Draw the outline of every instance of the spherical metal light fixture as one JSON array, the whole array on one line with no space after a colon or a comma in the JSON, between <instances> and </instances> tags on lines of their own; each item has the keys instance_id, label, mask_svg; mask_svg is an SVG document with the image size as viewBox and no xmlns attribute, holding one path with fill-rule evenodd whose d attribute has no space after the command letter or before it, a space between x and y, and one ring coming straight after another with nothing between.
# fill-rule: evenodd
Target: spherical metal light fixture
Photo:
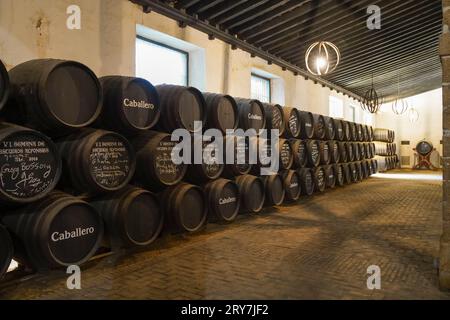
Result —
<instances>
[{"instance_id":1,"label":"spherical metal light fixture","mask_svg":"<svg viewBox=\"0 0 450 320\"><path fill-rule=\"evenodd\" d=\"M378 94L374 87L373 76L372 77L372 84L370 89L366 91L361 102L361 107L363 110L373 114L377 113L381 107L382 101L381 97Z\"/></svg>"},{"instance_id":2,"label":"spherical metal light fixture","mask_svg":"<svg viewBox=\"0 0 450 320\"><path fill-rule=\"evenodd\" d=\"M400 76L398 75L397 91L397 95L396 99L392 104L392 109L393 113L397 115L401 115L405 113L408 109L409 107L408 103L406 99L400 99Z\"/></svg>"},{"instance_id":3,"label":"spherical metal light fixture","mask_svg":"<svg viewBox=\"0 0 450 320\"><path fill-rule=\"evenodd\" d=\"M417 122L419 119L419 115L418 111L414 108L410 108L408 112L408 117L410 122L413 123Z\"/></svg>"},{"instance_id":4,"label":"spherical metal light fixture","mask_svg":"<svg viewBox=\"0 0 450 320\"><path fill-rule=\"evenodd\" d=\"M305 56L305 63L308 71L312 74L318 76L325 75L332 72L336 69L340 62L341 57L339 49L332 43L327 41L320 41L312 44L307 50Z\"/></svg>"}]
</instances>

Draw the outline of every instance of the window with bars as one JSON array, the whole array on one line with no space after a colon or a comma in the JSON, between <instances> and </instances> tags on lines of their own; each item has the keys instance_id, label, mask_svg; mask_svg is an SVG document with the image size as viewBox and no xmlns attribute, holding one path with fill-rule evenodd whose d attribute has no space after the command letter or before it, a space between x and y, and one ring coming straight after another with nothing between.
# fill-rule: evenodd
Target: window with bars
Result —
<instances>
[{"instance_id":1,"label":"window with bars","mask_svg":"<svg viewBox=\"0 0 450 320\"><path fill-rule=\"evenodd\" d=\"M251 97L252 99L256 99L262 102L269 103L271 102L271 80L267 78L265 78L255 74L251 74Z\"/></svg>"}]
</instances>

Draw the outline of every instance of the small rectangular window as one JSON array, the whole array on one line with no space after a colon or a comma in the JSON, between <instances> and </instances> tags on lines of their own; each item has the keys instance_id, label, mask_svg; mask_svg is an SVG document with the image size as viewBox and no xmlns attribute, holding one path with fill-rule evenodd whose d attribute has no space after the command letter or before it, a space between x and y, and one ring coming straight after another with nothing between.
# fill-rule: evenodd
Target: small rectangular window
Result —
<instances>
[{"instance_id":1,"label":"small rectangular window","mask_svg":"<svg viewBox=\"0 0 450 320\"><path fill-rule=\"evenodd\" d=\"M163 84L169 84L187 86L188 84L188 68L189 54L186 52L138 36L136 40L136 76L143 78L149 81L154 85Z\"/></svg>"},{"instance_id":2,"label":"small rectangular window","mask_svg":"<svg viewBox=\"0 0 450 320\"><path fill-rule=\"evenodd\" d=\"M373 114L372 114L368 112L364 112L364 124L371 126L373 125Z\"/></svg>"},{"instance_id":3,"label":"small rectangular window","mask_svg":"<svg viewBox=\"0 0 450 320\"><path fill-rule=\"evenodd\" d=\"M350 116L349 121L356 122L356 106L350 105L349 108L350 112Z\"/></svg>"},{"instance_id":4,"label":"small rectangular window","mask_svg":"<svg viewBox=\"0 0 450 320\"><path fill-rule=\"evenodd\" d=\"M329 113L330 117L338 119L343 119L344 117L344 105L343 100L333 96L330 96L329 99Z\"/></svg>"},{"instance_id":5,"label":"small rectangular window","mask_svg":"<svg viewBox=\"0 0 450 320\"><path fill-rule=\"evenodd\" d=\"M271 102L271 80L254 74L252 74L251 77L251 95L252 99L256 99L262 102L269 103Z\"/></svg>"}]
</instances>

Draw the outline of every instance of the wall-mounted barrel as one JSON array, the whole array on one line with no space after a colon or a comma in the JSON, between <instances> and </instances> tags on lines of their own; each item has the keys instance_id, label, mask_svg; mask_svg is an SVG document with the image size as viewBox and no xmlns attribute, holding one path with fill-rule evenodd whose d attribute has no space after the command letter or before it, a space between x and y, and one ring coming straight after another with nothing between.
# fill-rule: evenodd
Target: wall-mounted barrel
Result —
<instances>
[{"instance_id":1,"label":"wall-mounted barrel","mask_svg":"<svg viewBox=\"0 0 450 320\"><path fill-rule=\"evenodd\" d=\"M0 174L0 202L7 204L23 204L36 201L46 196L49 192L53 190L60 178L62 166L59 154L57 149L53 142L46 136L36 131L22 127L6 123L0 123L0 161L1 165Z\"/></svg>"},{"instance_id":2,"label":"wall-mounted barrel","mask_svg":"<svg viewBox=\"0 0 450 320\"><path fill-rule=\"evenodd\" d=\"M165 218L165 229L172 233L195 232L201 229L205 224L207 220L207 216L208 208L205 195L203 191L200 187L185 183L181 183L177 185L169 187L161 194L161 206L164 212Z\"/></svg>"},{"instance_id":3,"label":"wall-mounted barrel","mask_svg":"<svg viewBox=\"0 0 450 320\"><path fill-rule=\"evenodd\" d=\"M304 143L306 143L307 157L307 165L310 167L316 167L320 165L321 158L320 153L320 142L316 140L308 140Z\"/></svg>"},{"instance_id":4,"label":"wall-mounted barrel","mask_svg":"<svg viewBox=\"0 0 450 320\"><path fill-rule=\"evenodd\" d=\"M158 197L150 192L136 187L129 186L118 192L99 197L91 200L90 203L97 211L102 216L105 228L106 245L114 250L121 248L126 248L138 246L145 246L153 242L161 232L163 224L163 214L160 208Z\"/></svg>"},{"instance_id":5,"label":"wall-mounted barrel","mask_svg":"<svg viewBox=\"0 0 450 320\"><path fill-rule=\"evenodd\" d=\"M291 146L291 149L293 153L294 162L292 168L297 169L305 167L307 163L307 153L305 141L297 139L290 139L289 142Z\"/></svg>"},{"instance_id":6,"label":"wall-mounted barrel","mask_svg":"<svg viewBox=\"0 0 450 320\"><path fill-rule=\"evenodd\" d=\"M351 127L349 122L344 120L341 120L343 128L344 136L344 141L351 141L352 136L351 135Z\"/></svg>"},{"instance_id":7,"label":"wall-mounted barrel","mask_svg":"<svg viewBox=\"0 0 450 320\"><path fill-rule=\"evenodd\" d=\"M327 165L330 163L331 159L331 154L328 142L326 141L321 141L319 142L320 158L320 164L323 165Z\"/></svg>"},{"instance_id":8,"label":"wall-mounted barrel","mask_svg":"<svg viewBox=\"0 0 450 320\"><path fill-rule=\"evenodd\" d=\"M102 90L96 75L86 66L78 62L53 59L40 59L29 61L18 65L9 71L11 86L11 94L10 101L4 108L3 116L8 120L43 132L52 136L59 136L79 128L87 126L94 122L100 114L102 107Z\"/></svg>"},{"instance_id":9,"label":"wall-mounted barrel","mask_svg":"<svg viewBox=\"0 0 450 320\"><path fill-rule=\"evenodd\" d=\"M251 99L235 98L238 107L239 119L239 128L246 130L251 129L255 129L257 134L259 134L259 131L266 128L266 116L263 104L259 100Z\"/></svg>"},{"instance_id":10,"label":"wall-mounted barrel","mask_svg":"<svg viewBox=\"0 0 450 320\"><path fill-rule=\"evenodd\" d=\"M336 186L343 186L345 183L345 174L343 164L334 164L333 167L336 179Z\"/></svg>"},{"instance_id":11,"label":"wall-mounted barrel","mask_svg":"<svg viewBox=\"0 0 450 320\"><path fill-rule=\"evenodd\" d=\"M315 189L316 192L321 193L325 191L326 185L326 173L324 168L322 167L318 167L314 169L314 176L313 174Z\"/></svg>"},{"instance_id":12,"label":"wall-mounted barrel","mask_svg":"<svg viewBox=\"0 0 450 320\"><path fill-rule=\"evenodd\" d=\"M320 140L321 140L325 139L326 133L326 124L325 119L323 115L315 114L313 114L314 120L314 138Z\"/></svg>"},{"instance_id":13,"label":"wall-mounted barrel","mask_svg":"<svg viewBox=\"0 0 450 320\"><path fill-rule=\"evenodd\" d=\"M57 146L63 161L63 173L61 181L61 185L63 189L77 194L85 194L92 195L104 192L120 190L129 183L134 173L136 161L134 150L128 140L116 133L109 131L86 128L78 132L63 138L57 141Z\"/></svg>"},{"instance_id":14,"label":"wall-mounted barrel","mask_svg":"<svg viewBox=\"0 0 450 320\"><path fill-rule=\"evenodd\" d=\"M325 139L328 140L334 140L336 136L337 128L335 127L335 123L333 118L329 117L324 117L325 121Z\"/></svg>"},{"instance_id":15,"label":"wall-mounted barrel","mask_svg":"<svg viewBox=\"0 0 450 320\"><path fill-rule=\"evenodd\" d=\"M328 141L329 148L330 152L330 162L334 164L339 163L340 161L340 152L339 145L337 141Z\"/></svg>"},{"instance_id":16,"label":"wall-mounted barrel","mask_svg":"<svg viewBox=\"0 0 450 320\"><path fill-rule=\"evenodd\" d=\"M21 208L16 211L4 214L2 220L12 234L16 250L15 259L20 262L39 270L72 265L81 265L93 256L101 242L103 235L103 221L98 212L89 204L79 199L55 190L46 198L37 202Z\"/></svg>"},{"instance_id":17,"label":"wall-mounted barrel","mask_svg":"<svg viewBox=\"0 0 450 320\"><path fill-rule=\"evenodd\" d=\"M342 163L346 163L348 158L347 151L347 142L338 142L338 145L340 157L340 162Z\"/></svg>"},{"instance_id":18,"label":"wall-mounted barrel","mask_svg":"<svg viewBox=\"0 0 450 320\"><path fill-rule=\"evenodd\" d=\"M0 59L0 110L2 109L6 102L9 96L9 87L10 85L8 73L4 65Z\"/></svg>"},{"instance_id":19,"label":"wall-mounted barrel","mask_svg":"<svg viewBox=\"0 0 450 320\"><path fill-rule=\"evenodd\" d=\"M152 191L160 191L166 187L176 185L184 178L187 168L185 163L177 164L173 162L172 154L178 154L176 148L177 142L171 140L171 135L154 131L149 131L140 134L131 140L136 152L136 170L134 180L136 183Z\"/></svg>"},{"instance_id":20,"label":"wall-mounted barrel","mask_svg":"<svg viewBox=\"0 0 450 320\"><path fill-rule=\"evenodd\" d=\"M235 136L224 136L224 161L225 165L223 173L223 176L231 179L237 176L242 175L248 174L252 168L252 164L249 164L249 142L248 138ZM227 161L228 158L235 159L232 161Z\"/></svg>"},{"instance_id":21,"label":"wall-mounted barrel","mask_svg":"<svg viewBox=\"0 0 450 320\"><path fill-rule=\"evenodd\" d=\"M279 174L268 176L263 176L261 177L264 182L266 195L265 198L265 204L268 206L279 206L284 202L285 196L284 181L283 177Z\"/></svg>"},{"instance_id":22,"label":"wall-mounted barrel","mask_svg":"<svg viewBox=\"0 0 450 320\"><path fill-rule=\"evenodd\" d=\"M311 112L303 111L299 111L301 124L301 133L300 137L303 139L312 139L314 136L314 130L315 126L314 121L314 117L312 113Z\"/></svg>"},{"instance_id":23,"label":"wall-mounted barrel","mask_svg":"<svg viewBox=\"0 0 450 320\"><path fill-rule=\"evenodd\" d=\"M163 84L155 87L160 97L160 104L161 114L158 128L170 133L179 128L187 129L190 132L196 132L200 130L200 127L195 127L195 122L201 122L205 125L206 117L206 102L201 92L197 89L193 87L188 87Z\"/></svg>"},{"instance_id":24,"label":"wall-mounted barrel","mask_svg":"<svg viewBox=\"0 0 450 320\"><path fill-rule=\"evenodd\" d=\"M206 127L218 129L225 135L226 131L227 130L237 129L239 119L236 101L233 97L227 95L212 93L202 93L206 104Z\"/></svg>"},{"instance_id":25,"label":"wall-mounted barrel","mask_svg":"<svg viewBox=\"0 0 450 320\"><path fill-rule=\"evenodd\" d=\"M285 201L292 202L296 201L300 198L301 192L301 180L299 172L294 170L286 170L281 172L282 178L283 176L285 195Z\"/></svg>"},{"instance_id":26,"label":"wall-mounted barrel","mask_svg":"<svg viewBox=\"0 0 450 320\"><path fill-rule=\"evenodd\" d=\"M13 254L13 245L9 234L7 230L4 226L0 225L0 280L2 279L3 275L7 272L8 268L9 267L12 260Z\"/></svg>"},{"instance_id":27,"label":"wall-mounted barrel","mask_svg":"<svg viewBox=\"0 0 450 320\"><path fill-rule=\"evenodd\" d=\"M335 131L335 137L334 139L339 141L343 141L345 138L344 125L342 120L338 119L333 119Z\"/></svg>"},{"instance_id":28,"label":"wall-mounted barrel","mask_svg":"<svg viewBox=\"0 0 450 320\"><path fill-rule=\"evenodd\" d=\"M263 103L264 108L266 117L266 126L267 130L278 130L279 136L281 136L284 134L286 125L285 124L285 120L283 112L283 107L277 104L273 104Z\"/></svg>"},{"instance_id":29,"label":"wall-mounted barrel","mask_svg":"<svg viewBox=\"0 0 450 320\"><path fill-rule=\"evenodd\" d=\"M283 114L285 126L284 137L289 138L298 138L300 137L302 128L301 117L299 110L295 108L284 107L283 110Z\"/></svg>"},{"instance_id":30,"label":"wall-mounted barrel","mask_svg":"<svg viewBox=\"0 0 450 320\"><path fill-rule=\"evenodd\" d=\"M236 178L236 182L239 187L239 192L241 197L240 210L242 212L258 213L262 210L265 200L265 186L263 181L258 177L250 175L243 175Z\"/></svg>"},{"instance_id":31,"label":"wall-mounted barrel","mask_svg":"<svg viewBox=\"0 0 450 320\"><path fill-rule=\"evenodd\" d=\"M208 220L212 222L228 223L234 221L239 212L240 206L240 197L238 185L233 181L225 179L219 179L210 182L203 186L208 207Z\"/></svg>"},{"instance_id":32,"label":"wall-mounted barrel","mask_svg":"<svg viewBox=\"0 0 450 320\"><path fill-rule=\"evenodd\" d=\"M346 163L342 164L342 165L344 176L344 183L347 184L347 185L352 183L352 176L350 163Z\"/></svg>"},{"instance_id":33,"label":"wall-mounted barrel","mask_svg":"<svg viewBox=\"0 0 450 320\"><path fill-rule=\"evenodd\" d=\"M101 114L95 123L94 126L128 135L137 133L142 130L147 130L155 126L160 117L160 107L159 96L155 88L151 83L144 79L140 78L120 76L107 76L99 79L103 90L103 106Z\"/></svg>"},{"instance_id":34,"label":"wall-mounted barrel","mask_svg":"<svg viewBox=\"0 0 450 320\"><path fill-rule=\"evenodd\" d=\"M315 188L314 177L314 173L313 169L307 168L303 168L299 170L298 171L300 178L301 192L303 195L310 196L314 193Z\"/></svg>"},{"instance_id":35,"label":"wall-mounted barrel","mask_svg":"<svg viewBox=\"0 0 450 320\"><path fill-rule=\"evenodd\" d=\"M337 177L336 176L335 167L331 165L324 167L325 171L326 183L326 188L335 188L336 184Z\"/></svg>"}]
</instances>

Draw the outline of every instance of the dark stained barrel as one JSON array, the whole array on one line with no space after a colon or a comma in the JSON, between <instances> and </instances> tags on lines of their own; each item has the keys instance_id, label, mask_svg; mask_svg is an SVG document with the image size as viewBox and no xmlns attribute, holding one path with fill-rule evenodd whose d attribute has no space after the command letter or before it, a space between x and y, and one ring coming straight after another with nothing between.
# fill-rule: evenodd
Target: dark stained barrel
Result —
<instances>
[{"instance_id":1,"label":"dark stained barrel","mask_svg":"<svg viewBox=\"0 0 450 320\"><path fill-rule=\"evenodd\" d=\"M314 180L315 190L316 192L321 193L325 191L326 185L326 173L324 167L318 167L314 169L314 176L313 174Z\"/></svg>"},{"instance_id":2,"label":"dark stained barrel","mask_svg":"<svg viewBox=\"0 0 450 320\"><path fill-rule=\"evenodd\" d=\"M238 185L233 181L225 179L217 179L206 184L203 187L206 197L208 208L208 221L212 222L227 223L234 221L239 212L240 206L240 197Z\"/></svg>"},{"instance_id":3,"label":"dark stained barrel","mask_svg":"<svg viewBox=\"0 0 450 320\"><path fill-rule=\"evenodd\" d=\"M298 171L290 170L286 170L281 172L282 178L283 176L285 195L285 201L292 202L296 201L300 198L301 192L301 180L300 175Z\"/></svg>"},{"instance_id":4,"label":"dark stained barrel","mask_svg":"<svg viewBox=\"0 0 450 320\"><path fill-rule=\"evenodd\" d=\"M300 178L301 192L303 195L310 196L314 193L315 188L314 179L314 173L313 169L307 168L302 168L297 171L299 174Z\"/></svg>"},{"instance_id":5,"label":"dark stained barrel","mask_svg":"<svg viewBox=\"0 0 450 320\"><path fill-rule=\"evenodd\" d=\"M358 139L358 132L356 123L352 122L349 122L350 130L350 141L357 141Z\"/></svg>"},{"instance_id":6,"label":"dark stained barrel","mask_svg":"<svg viewBox=\"0 0 450 320\"><path fill-rule=\"evenodd\" d=\"M324 117L325 121L325 139L328 140L334 140L336 136L337 128L335 127L335 123L333 118L329 117Z\"/></svg>"},{"instance_id":7,"label":"dark stained barrel","mask_svg":"<svg viewBox=\"0 0 450 320\"><path fill-rule=\"evenodd\" d=\"M434 148L432 143L431 143L427 141L421 141L417 144L416 149L417 153L418 153L423 156L426 156L432 152Z\"/></svg>"},{"instance_id":8,"label":"dark stained barrel","mask_svg":"<svg viewBox=\"0 0 450 320\"><path fill-rule=\"evenodd\" d=\"M225 135L227 130L237 129L239 119L236 101L233 97L227 95L212 93L203 93L206 105L206 126L208 129L212 128L220 130Z\"/></svg>"},{"instance_id":9,"label":"dark stained barrel","mask_svg":"<svg viewBox=\"0 0 450 320\"><path fill-rule=\"evenodd\" d=\"M2 109L6 102L9 96L10 85L9 78L7 71L1 60L0 61L0 110Z\"/></svg>"},{"instance_id":10,"label":"dark stained barrel","mask_svg":"<svg viewBox=\"0 0 450 320\"><path fill-rule=\"evenodd\" d=\"M279 139L279 161L280 169L285 170L289 170L292 166L294 162L294 154L290 144L289 140L283 139Z\"/></svg>"},{"instance_id":11,"label":"dark stained barrel","mask_svg":"<svg viewBox=\"0 0 450 320\"><path fill-rule=\"evenodd\" d=\"M346 164L342 164L344 175L344 183L347 184L347 185L352 183L352 175L351 168L352 170L350 163L344 163Z\"/></svg>"},{"instance_id":12,"label":"dark stained barrel","mask_svg":"<svg viewBox=\"0 0 450 320\"><path fill-rule=\"evenodd\" d=\"M320 164L323 165L328 165L331 161L331 151L329 147L329 145L327 141L321 141L319 142L320 148L319 146L320 154Z\"/></svg>"},{"instance_id":13,"label":"dark stained barrel","mask_svg":"<svg viewBox=\"0 0 450 320\"><path fill-rule=\"evenodd\" d=\"M336 176L335 167L331 165L329 165L324 167L325 171L326 179L326 188L331 188L331 189L335 188L336 184L337 177Z\"/></svg>"},{"instance_id":14,"label":"dark stained barrel","mask_svg":"<svg viewBox=\"0 0 450 320\"><path fill-rule=\"evenodd\" d=\"M12 260L13 254L13 245L10 236L8 232L4 226L0 225L0 281L4 275L7 271L10 264Z\"/></svg>"},{"instance_id":15,"label":"dark stained barrel","mask_svg":"<svg viewBox=\"0 0 450 320\"><path fill-rule=\"evenodd\" d=\"M303 111L299 111L300 116L301 130L301 136L300 134L301 139L312 139L314 136L314 127L315 127L313 114L311 112Z\"/></svg>"},{"instance_id":16,"label":"dark stained barrel","mask_svg":"<svg viewBox=\"0 0 450 320\"><path fill-rule=\"evenodd\" d=\"M39 270L72 265L81 265L94 255L102 240L103 234L103 221L98 212L89 204L81 200L58 191L54 191L46 198L37 202L21 208L16 211L4 214L2 220L12 234L16 250L15 259L20 262L33 268Z\"/></svg>"},{"instance_id":17,"label":"dark stained barrel","mask_svg":"<svg viewBox=\"0 0 450 320\"><path fill-rule=\"evenodd\" d=\"M179 128L187 129L190 132L196 132L200 130L200 127L195 127L195 122L202 122L204 126L206 119L206 102L201 92L197 89L193 87L188 87L164 84L155 87L160 97L160 103L161 115L158 128L170 133Z\"/></svg>"},{"instance_id":18,"label":"dark stained barrel","mask_svg":"<svg viewBox=\"0 0 450 320\"><path fill-rule=\"evenodd\" d=\"M263 104L257 100L251 99L235 98L238 107L239 117L239 128L246 130L251 129L255 129L257 134L259 134L259 130L266 128L266 115Z\"/></svg>"},{"instance_id":19,"label":"dark stained barrel","mask_svg":"<svg viewBox=\"0 0 450 320\"><path fill-rule=\"evenodd\" d=\"M370 170L370 166L367 161L368 160L365 160L361 162L362 175L363 179L368 179L371 174Z\"/></svg>"},{"instance_id":20,"label":"dark stained barrel","mask_svg":"<svg viewBox=\"0 0 450 320\"><path fill-rule=\"evenodd\" d=\"M374 130L372 126L370 126L368 127L369 133L369 140L371 143L374 139Z\"/></svg>"},{"instance_id":21,"label":"dark stained barrel","mask_svg":"<svg viewBox=\"0 0 450 320\"><path fill-rule=\"evenodd\" d=\"M261 177L264 182L266 195L265 198L265 204L268 206L279 206L284 202L285 196L284 181L283 177L279 174L274 174L276 175L264 176Z\"/></svg>"},{"instance_id":22,"label":"dark stained barrel","mask_svg":"<svg viewBox=\"0 0 450 320\"><path fill-rule=\"evenodd\" d=\"M304 143L306 143L307 157L307 165L310 167L316 167L320 165L321 158L320 151L320 142L316 140L309 140Z\"/></svg>"},{"instance_id":23,"label":"dark stained barrel","mask_svg":"<svg viewBox=\"0 0 450 320\"><path fill-rule=\"evenodd\" d=\"M348 159L347 150L347 143L349 142L339 142L338 145L340 157L340 160L338 160L342 163L346 163Z\"/></svg>"},{"instance_id":24,"label":"dark stained barrel","mask_svg":"<svg viewBox=\"0 0 450 320\"><path fill-rule=\"evenodd\" d=\"M313 114L314 118L314 138L320 140L324 140L326 135L326 124L325 119L323 115L315 114Z\"/></svg>"},{"instance_id":25,"label":"dark stained barrel","mask_svg":"<svg viewBox=\"0 0 450 320\"><path fill-rule=\"evenodd\" d=\"M343 186L345 183L345 175L344 168L343 164L334 164L333 167L336 178L336 186Z\"/></svg>"},{"instance_id":26,"label":"dark stained barrel","mask_svg":"<svg viewBox=\"0 0 450 320\"><path fill-rule=\"evenodd\" d=\"M264 108L266 117L266 126L267 130L278 130L279 136L281 136L284 134L286 125L285 124L285 120L283 112L283 107L277 104L273 104L263 103Z\"/></svg>"},{"instance_id":27,"label":"dark stained barrel","mask_svg":"<svg viewBox=\"0 0 450 320\"><path fill-rule=\"evenodd\" d=\"M192 153L191 164L188 165L187 171L185 176L185 180L194 184L199 184L206 183L207 181L219 178L222 174L224 169L224 165L219 157L220 153L220 145L221 141L214 142L212 141L205 141L207 136L195 135L192 138L192 147L191 151ZM195 145L198 143L203 146L201 152L198 156L201 156L201 164L195 164Z\"/></svg>"},{"instance_id":28,"label":"dark stained barrel","mask_svg":"<svg viewBox=\"0 0 450 320\"><path fill-rule=\"evenodd\" d=\"M86 128L78 132L57 141L57 146L61 155L63 164L63 174L60 185L63 189L72 192L70 193L93 195L104 192L120 190L129 183L134 173L136 161L135 153L129 141L119 134L109 131Z\"/></svg>"},{"instance_id":29,"label":"dark stained barrel","mask_svg":"<svg viewBox=\"0 0 450 320\"><path fill-rule=\"evenodd\" d=\"M223 173L223 176L231 179L237 176L242 175L248 174L252 168L252 164L249 164L249 141L246 137L229 136L224 137L224 161L225 165ZM230 157L229 161L226 160Z\"/></svg>"},{"instance_id":30,"label":"dark stained barrel","mask_svg":"<svg viewBox=\"0 0 450 320\"><path fill-rule=\"evenodd\" d=\"M300 137L302 128L301 117L299 110L295 108L284 107L283 110L283 114L285 126L284 137L289 138L298 138Z\"/></svg>"},{"instance_id":31,"label":"dark stained barrel","mask_svg":"<svg viewBox=\"0 0 450 320\"><path fill-rule=\"evenodd\" d=\"M102 86L103 94L103 106L102 111L94 126L128 135L134 134L143 130L147 130L155 126L160 117L160 107L159 96L154 86L146 80L141 78L118 76L107 76L99 79Z\"/></svg>"},{"instance_id":32,"label":"dark stained barrel","mask_svg":"<svg viewBox=\"0 0 450 320\"><path fill-rule=\"evenodd\" d=\"M263 181L258 177L250 175L243 175L236 178L236 182L239 187L239 192L241 197L240 208L240 212L257 213L261 211L264 205L265 199L265 185Z\"/></svg>"},{"instance_id":33,"label":"dark stained barrel","mask_svg":"<svg viewBox=\"0 0 450 320\"><path fill-rule=\"evenodd\" d=\"M181 183L177 185L169 187L160 195L161 202L161 206L163 210L165 219L165 230L171 233L195 232L201 229L206 224L208 208L205 195L203 191L200 187L185 183Z\"/></svg>"},{"instance_id":34,"label":"dark stained barrel","mask_svg":"<svg viewBox=\"0 0 450 320\"><path fill-rule=\"evenodd\" d=\"M272 150L271 151L272 146L270 144L271 140L260 138L253 137L249 140L254 144L249 147L253 148L258 147L257 158L257 164L252 166L252 174L257 175L261 175L261 168L265 168L269 169L272 164L271 154ZM284 139L280 138L278 142L278 164L280 170L288 170L292 167L294 160L294 155L290 145L289 140Z\"/></svg>"},{"instance_id":35,"label":"dark stained barrel","mask_svg":"<svg viewBox=\"0 0 450 320\"><path fill-rule=\"evenodd\" d=\"M363 134L364 140L362 141L367 142L368 142L370 138L369 127L368 125L363 125Z\"/></svg>"},{"instance_id":36,"label":"dark stained barrel","mask_svg":"<svg viewBox=\"0 0 450 320\"><path fill-rule=\"evenodd\" d=\"M365 160L366 158L366 152L364 143L360 143L362 142L358 143L358 148L360 155L360 160Z\"/></svg>"},{"instance_id":37,"label":"dark stained barrel","mask_svg":"<svg viewBox=\"0 0 450 320\"><path fill-rule=\"evenodd\" d=\"M359 179L358 174L358 170L355 162L351 162L350 164L349 162L349 166L351 181L352 183L356 183L358 180Z\"/></svg>"},{"instance_id":38,"label":"dark stained barrel","mask_svg":"<svg viewBox=\"0 0 450 320\"><path fill-rule=\"evenodd\" d=\"M351 141L352 139L352 132L350 122L344 120L340 120L342 121L343 130L344 134L344 141Z\"/></svg>"},{"instance_id":39,"label":"dark stained barrel","mask_svg":"<svg viewBox=\"0 0 450 320\"><path fill-rule=\"evenodd\" d=\"M363 126L360 124L356 124L356 128L357 132L356 132L357 134L356 135L357 139L355 140L360 141L364 141L364 139Z\"/></svg>"},{"instance_id":40,"label":"dark stained barrel","mask_svg":"<svg viewBox=\"0 0 450 320\"><path fill-rule=\"evenodd\" d=\"M339 143L336 141L328 141L329 148L330 152L330 162L334 164L339 163L340 161L340 156Z\"/></svg>"},{"instance_id":41,"label":"dark stained barrel","mask_svg":"<svg viewBox=\"0 0 450 320\"><path fill-rule=\"evenodd\" d=\"M363 179L363 173L362 168L361 161L357 161L356 163L355 161L355 164L357 172L357 177L358 181L362 181Z\"/></svg>"},{"instance_id":42,"label":"dark stained barrel","mask_svg":"<svg viewBox=\"0 0 450 320\"><path fill-rule=\"evenodd\" d=\"M178 164L174 163L172 157L172 153L178 154L176 147L177 142L171 141L171 135L154 131L148 131L138 135L131 141L136 152L136 170L134 178L134 182L145 188L155 192L160 191L166 187L176 185L184 178L187 168L184 163Z\"/></svg>"},{"instance_id":43,"label":"dark stained barrel","mask_svg":"<svg viewBox=\"0 0 450 320\"><path fill-rule=\"evenodd\" d=\"M90 200L90 204L99 212L103 219L107 244L114 251L120 248L126 248L149 245L156 239L162 230L164 217L157 196L150 192L137 187L127 186L123 190Z\"/></svg>"},{"instance_id":44,"label":"dark stained barrel","mask_svg":"<svg viewBox=\"0 0 450 320\"><path fill-rule=\"evenodd\" d=\"M92 124L100 114L102 107L102 91L101 86L95 74L86 66L78 62L53 59L40 59L29 61L18 65L9 71L9 75L11 86L11 100L5 107L3 116L9 121L23 125L43 132L52 136L59 136L79 128Z\"/></svg>"},{"instance_id":45,"label":"dark stained barrel","mask_svg":"<svg viewBox=\"0 0 450 320\"><path fill-rule=\"evenodd\" d=\"M339 141L343 141L345 140L345 136L344 125L343 120L337 119L333 119L335 131L335 137L334 139Z\"/></svg>"},{"instance_id":46,"label":"dark stained barrel","mask_svg":"<svg viewBox=\"0 0 450 320\"><path fill-rule=\"evenodd\" d=\"M371 160L371 165L373 174L379 173L378 172L379 168L378 167L378 161L374 159Z\"/></svg>"},{"instance_id":47,"label":"dark stained barrel","mask_svg":"<svg viewBox=\"0 0 450 320\"><path fill-rule=\"evenodd\" d=\"M359 144L356 142L352 142L351 145L352 151L354 156L354 160L357 161L361 160L360 159L361 154L359 148Z\"/></svg>"},{"instance_id":48,"label":"dark stained barrel","mask_svg":"<svg viewBox=\"0 0 450 320\"><path fill-rule=\"evenodd\" d=\"M23 204L33 202L45 197L48 193L54 189L61 175L62 166L58 151L53 142L46 136L36 131L22 127L6 123L0 123L0 162L1 166L0 171L0 203L7 204Z\"/></svg>"},{"instance_id":49,"label":"dark stained barrel","mask_svg":"<svg viewBox=\"0 0 450 320\"><path fill-rule=\"evenodd\" d=\"M345 144L346 148L347 158L347 162L351 162L355 160L355 155L354 151L353 142L348 142Z\"/></svg>"},{"instance_id":50,"label":"dark stained barrel","mask_svg":"<svg viewBox=\"0 0 450 320\"><path fill-rule=\"evenodd\" d=\"M294 162L292 167L295 169L299 169L305 167L307 163L307 153L305 141L297 139L290 139L289 141L293 155Z\"/></svg>"}]
</instances>

